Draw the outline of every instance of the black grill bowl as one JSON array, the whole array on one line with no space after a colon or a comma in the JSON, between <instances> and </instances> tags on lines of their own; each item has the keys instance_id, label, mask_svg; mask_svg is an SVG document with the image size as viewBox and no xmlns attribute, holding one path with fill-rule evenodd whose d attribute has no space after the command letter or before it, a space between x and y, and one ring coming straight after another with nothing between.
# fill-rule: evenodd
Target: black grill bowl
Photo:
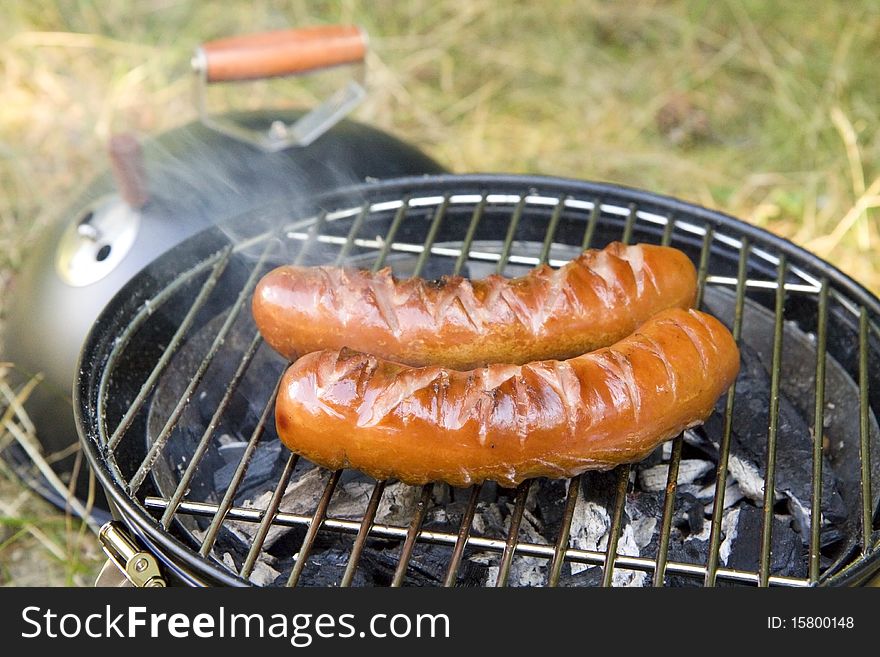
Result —
<instances>
[{"instance_id":1,"label":"black grill bowl","mask_svg":"<svg viewBox=\"0 0 880 657\"><path fill-rule=\"evenodd\" d=\"M235 233L214 227L180 245L139 273L105 308L84 346L74 393L77 423L86 453L120 520L159 558L170 581L189 584L410 585L854 585L866 582L879 568L877 518L880 472L880 301L832 266L781 238L720 213L662 196L616 186L552 178L490 175L446 175L399 179L347 188L298 207L271 206L235 222ZM671 244L689 254L701 272L700 306L733 328L744 362L735 390L721 399L712 418L637 464L563 481L536 480L509 491L490 483L465 490L438 485L415 489L392 481L378 482L353 471L325 473L280 446L272 421L273 392L286 363L261 342L249 312L251 292L260 275L282 262L392 268L398 276L521 274L542 261L558 267L588 246L601 247L614 240ZM769 473L774 493L763 494Z\"/></svg>"}]
</instances>

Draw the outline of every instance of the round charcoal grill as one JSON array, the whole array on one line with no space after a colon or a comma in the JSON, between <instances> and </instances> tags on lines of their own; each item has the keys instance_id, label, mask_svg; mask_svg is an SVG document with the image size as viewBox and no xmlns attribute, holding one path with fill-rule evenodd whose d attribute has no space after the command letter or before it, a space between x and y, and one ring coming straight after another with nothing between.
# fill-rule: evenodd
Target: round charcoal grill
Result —
<instances>
[{"instance_id":1,"label":"round charcoal grill","mask_svg":"<svg viewBox=\"0 0 880 657\"><path fill-rule=\"evenodd\" d=\"M213 228L177 247L138 275L103 312L84 348L76 390L77 420L87 454L121 521L103 533L108 552L131 570L133 556L156 559L162 577L170 583L296 585L603 585L828 585L865 583L878 569L878 504L880 471L880 302L828 264L779 238L724 215L669 198L609 185L537 177L449 175L395 180L344 189L301 207L268 208L236 223L236 235ZM647 460L608 472L589 472L568 481L532 480L511 491L490 483L460 490L441 484L416 487L372 479L353 471L325 472L280 446L271 412L285 361L262 343L249 311L252 291L260 276L279 263L334 264L376 269L390 265L398 276L521 274L543 261L558 267L588 247L601 247L613 240L670 244L691 255L700 273L699 306L730 326L743 352L740 376L706 423L656 450Z\"/></svg>"}]
</instances>

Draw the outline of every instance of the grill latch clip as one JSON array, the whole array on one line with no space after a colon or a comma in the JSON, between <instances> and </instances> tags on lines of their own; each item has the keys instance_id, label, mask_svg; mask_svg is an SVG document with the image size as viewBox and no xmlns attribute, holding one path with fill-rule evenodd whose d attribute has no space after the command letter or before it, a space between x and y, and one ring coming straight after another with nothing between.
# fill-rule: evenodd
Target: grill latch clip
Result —
<instances>
[{"instance_id":1,"label":"grill latch clip","mask_svg":"<svg viewBox=\"0 0 880 657\"><path fill-rule=\"evenodd\" d=\"M112 562L117 566L134 586L141 587L166 587L166 582L162 575L157 561L154 556L139 546L128 534L121 523L113 520L100 527L99 538L103 549Z\"/></svg>"}]
</instances>

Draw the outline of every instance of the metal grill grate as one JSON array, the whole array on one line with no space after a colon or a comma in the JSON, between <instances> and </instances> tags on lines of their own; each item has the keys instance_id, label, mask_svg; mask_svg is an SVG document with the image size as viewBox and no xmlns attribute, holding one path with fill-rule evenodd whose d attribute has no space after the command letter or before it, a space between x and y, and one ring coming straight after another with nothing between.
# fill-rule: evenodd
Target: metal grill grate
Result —
<instances>
[{"instance_id":1,"label":"metal grill grate","mask_svg":"<svg viewBox=\"0 0 880 657\"><path fill-rule=\"evenodd\" d=\"M346 194L327 199L308 217L216 249L197 258L165 259L178 270L156 289L138 292L144 299L128 300L118 335L102 340L92 337L94 384L83 378L80 396L87 402L80 418L93 462L105 484L124 497L125 518L185 581L246 582L253 574L271 530L280 526L306 529L291 559L287 586L299 583L320 533L354 534L339 585L352 585L365 545L372 540L395 541L399 548L391 586L403 585L416 546L427 544L450 546L444 585L456 585L466 555L481 552L497 555L496 586L506 586L514 558L531 557L546 563L546 585L557 586L566 563L601 567L601 586L611 586L617 569L650 573L654 586L664 585L673 574L712 587L718 582L794 586L851 581L868 570L878 549L874 521L878 493L871 480L877 466L876 385L871 393L869 368L877 364L877 301L856 287L839 284L843 277L793 247L720 215L672 201L617 188L522 180L460 177L458 186L441 182L366 188L367 200L351 204ZM699 305L705 305L709 289L728 290L732 311L729 323L738 342L744 338L744 319L752 305L768 308L773 318L763 503L757 568L725 567L722 556L723 520L737 392L735 385L725 397L706 561L700 564L669 558L679 474L685 442L681 435L672 442L665 496L657 517L657 554L632 556L618 550L635 466L617 468L606 546L595 550L572 546L570 536L582 483L578 476L567 485L558 535L548 545L522 537L521 527L530 496L544 481L526 481L513 494L506 536L475 536L473 522L484 487L471 487L457 533L423 528L434 486L424 485L408 525L375 522L387 482L375 482L363 513L357 520L327 515L343 473L331 473L311 513L285 511L281 503L301 460L289 454L264 506L258 509L235 501L269 425L277 388L265 399L224 491L210 502L192 493L206 454L216 446L220 426L235 421L234 397L265 346L250 321L247 304L258 278L277 262L354 264L376 270L388 264L412 276L492 269L500 274L542 263L560 267L577 251L615 239L670 244L689 252L699 265ZM787 350L787 324L811 320L806 330L815 335L814 375L808 386L813 397L810 525L804 577L775 574L771 569L776 463L787 455L778 453L780 387ZM852 550L827 563L822 557L823 434L829 337L845 331L853 326L856 349L831 355L844 365L858 390L858 431L849 437L858 459L859 510L849 528L854 537ZM224 390L211 415L200 423L194 448L185 454L173 488L153 480L184 418L192 425L193 407L204 387ZM194 334L210 330L212 338L185 382L177 383L175 401L155 434L147 429L161 387ZM169 339L132 375L131 364L145 332L177 299L186 296L185 312L174 310ZM225 563L214 549L222 528L255 525L242 566ZM230 359L228 344L235 333L242 334L229 377L221 382L208 375L220 354ZM210 519L204 532L192 532L194 519Z\"/></svg>"}]
</instances>

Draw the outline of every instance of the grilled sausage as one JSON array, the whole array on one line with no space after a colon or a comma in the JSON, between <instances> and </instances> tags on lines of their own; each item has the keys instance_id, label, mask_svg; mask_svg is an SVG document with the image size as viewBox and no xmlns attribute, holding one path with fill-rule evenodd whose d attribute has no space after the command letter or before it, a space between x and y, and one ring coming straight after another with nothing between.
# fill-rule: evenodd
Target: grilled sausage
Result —
<instances>
[{"instance_id":1,"label":"grilled sausage","mask_svg":"<svg viewBox=\"0 0 880 657\"><path fill-rule=\"evenodd\" d=\"M263 277L254 293L253 314L258 327L269 345L289 359L313 351L346 347L410 365L440 364L455 369L469 369L491 363L523 363L550 358L566 359L618 341L658 311L673 307L689 307L695 299L696 273L692 262L684 253L669 247L613 243L601 250L589 250L556 271L544 264L521 278L508 279L495 275L473 282L457 275L430 282L419 278L396 280L387 268L375 273L344 268L281 266Z\"/></svg>"},{"instance_id":2,"label":"grilled sausage","mask_svg":"<svg viewBox=\"0 0 880 657\"><path fill-rule=\"evenodd\" d=\"M652 318L631 335L612 346L567 360L535 362L522 366L497 364L465 372L434 366L414 368L349 350L312 352L296 361L284 374L276 403L276 428L284 445L327 469L353 467L379 479L391 477L413 484L442 480L458 487L489 479L509 487L534 476L568 477L590 469L607 469L619 464L640 460L662 442L703 421L739 371L739 354L731 333L717 319L695 310L669 309Z\"/></svg>"}]
</instances>

